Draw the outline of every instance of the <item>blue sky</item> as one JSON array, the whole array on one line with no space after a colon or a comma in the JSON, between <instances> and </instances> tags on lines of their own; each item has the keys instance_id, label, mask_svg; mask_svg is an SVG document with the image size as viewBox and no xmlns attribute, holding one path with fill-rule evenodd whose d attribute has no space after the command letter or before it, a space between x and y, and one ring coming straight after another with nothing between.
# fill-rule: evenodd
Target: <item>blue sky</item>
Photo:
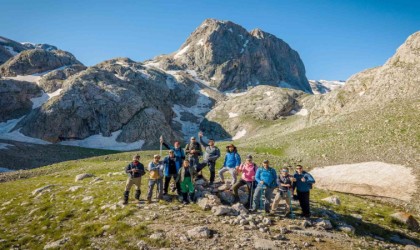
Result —
<instances>
[{"instance_id":1,"label":"blue sky","mask_svg":"<svg viewBox=\"0 0 420 250\"><path fill-rule=\"evenodd\" d=\"M160 54L169 53L177 50L195 28L206 18L214 18L233 21L249 30L259 28L284 40L294 49L298 51L305 65L308 79L344 80L353 74L367 68L382 65L406 39L411 34L420 30L420 1L412 1L362 0L358 1L294 0L287 1L277 0L243 0L239 1L227 0L191 0L109 1L52 0L48 1L40 0L0 0L1 11L0 20L0 35L21 42L49 43L72 53L82 62L87 65L93 65L107 59L122 56L138 61L148 59Z\"/></svg>"}]
</instances>

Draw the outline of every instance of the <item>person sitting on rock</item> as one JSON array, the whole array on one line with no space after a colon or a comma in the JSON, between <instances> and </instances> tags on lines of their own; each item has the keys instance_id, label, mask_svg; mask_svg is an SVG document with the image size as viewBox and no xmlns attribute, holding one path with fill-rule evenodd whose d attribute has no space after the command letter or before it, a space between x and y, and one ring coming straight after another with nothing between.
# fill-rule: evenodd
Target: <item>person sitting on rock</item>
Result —
<instances>
[{"instance_id":1,"label":"person sitting on rock","mask_svg":"<svg viewBox=\"0 0 420 250\"><path fill-rule=\"evenodd\" d=\"M199 167L197 167L197 172L200 172L204 167L208 165L209 166L210 176L210 183L208 184L212 185L215 179L215 169L216 161L220 156L220 151L219 149L216 145L215 147L215 143L214 139L210 138L208 142L208 144L203 141L203 134L201 131L199 134L201 144L205 149L204 159L202 163L199 164Z\"/></svg>"},{"instance_id":2,"label":"person sitting on rock","mask_svg":"<svg viewBox=\"0 0 420 250\"><path fill-rule=\"evenodd\" d=\"M195 197L194 196L194 189L195 191L194 181L197 174L197 173L196 169L192 166L191 166L189 161L188 160L184 160L183 165L184 166L179 169L177 180L180 183L181 191L183 199L183 204L189 204L190 202L194 202ZM189 195L190 200L191 201L187 200Z\"/></svg>"},{"instance_id":3,"label":"person sitting on rock","mask_svg":"<svg viewBox=\"0 0 420 250\"><path fill-rule=\"evenodd\" d=\"M153 191L155 183L157 187L158 199L162 199L163 189L163 162L160 161L160 155L154 155L154 157L153 161L149 163L148 167L149 173L149 181L148 185L147 202L151 204Z\"/></svg>"},{"instance_id":4,"label":"person sitting on rock","mask_svg":"<svg viewBox=\"0 0 420 250\"><path fill-rule=\"evenodd\" d=\"M218 172L221 183L225 183L223 174L225 173L223 172L229 171L232 177L232 185L236 183L237 178L237 174L236 169L240 166L241 162L241 160L240 156L237 152L237 148L232 144L231 144L226 147L227 148L227 152L224 161L223 166Z\"/></svg>"},{"instance_id":5,"label":"person sitting on rock","mask_svg":"<svg viewBox=\"0 0 420 250\"><path fill-rule=\"evenodd\" d=\"M310 174L303 170L303 166L301 165L297 165L296 167L296 171L293 177L293 190L297 189L297 196L302 212L301 216L304 217L309 217L311 216L310 209L310 190L315 182L315 180Z\"/></svg>"},{"instance_id":6,"label":"person sitting on rock","mask_svg":"<svg viewBox=\"0 0 420 250\"><path fill-rule=\"evenodd\" d=\"M190 139L190 143L187 144L185 149L185 153L186 153L190 162L190 165L196 168L196 170L199 163L199 156L203 155L202 154L202 149L200 144L196 141L195 137L191 137Z\"/></svg>"},{"instance_id":7,"label":"person sitting on rock","mask_svg":"<svg viewBox=\"0 0 420 250\"><path fill-rule=\"evenodd\" d=\"M171 146L165 143L162 137L160 139L160 143L168 149L174 151L174 153L177 163L178 161L179 166L182 166L183 162L184 159L185 161L185 153L179 141L175 141L174 144L174 146Z\"/></svg>"},{"instance_id":8,"label":"person sitting on rock","mask_svg":"<svg viewBox=\"0 0 420 250\"><path fill-rule=\"evenodd\" d=\"M168 190L171 179L172 177L176 183L176 188L178 195L181 195L180 187L178 182L176 182L177 177L179 169L182 167L176 159L174 152L174 150L169 150L169 155L165 157L163 161L164 167L164 175L165 177L164 182L164 186L163 195L167 195L168 194Z\"/></svg>"},{"instance_id":9,"label":"person sitting on rock","mask_svg":"<svg viewBox=\"0 0 420 250\"><path fill-rule=\"evenodd\" d=\"M141 178L145 173L144 165L140 162L140 155L135 155L134 157L133 155L133 160L125 169L125 171L129 176L127 180L124 195L124 203L122 204L128 204L129 194L130 190L133 185L137 186L136 187L135 199L140 200L141 190Z\"/></svg>"},{"instance_id":10,"label":"person sitting on rock","mask_svg":"<svg viewBox=\"0 0 420 250\"><path fill-rule=\"evenodd\" d=\"M247 208L250 208L251 206L253 196L253 192L255 187L255 175L258 168L256 164L252 161L253 159L251 155L246 156L246 162L241 164L241 165L236 169L238 173L242 173L241 179L233 185L233 191L235 199L235 203L240 201L238 191L241 186L246 185L247 185L249 193L248 192Z\"/></svg>"},{"instance_id":11,"label":"person sitting on rock","mask_svg":"<svg viewBox=\"0 0 420 250\"><path fill-rule=\"evenodd\" d=\"M275 169L269 166L269 161L264 159L263 163L263 167L258 168L255 177L256 183L257 181L257 186L254 192L253 203L252 207L251 212L255 212L257 210L259 201L262 197L262 193L264 193L265 199L264 204L265 212L268 213L270 212L270 208L271 198L274 188L278 186L276 181L277 177L277 173L276 173Z\"/></svg>"},{"instance_id":12,"label":"person sitting on rock","mask_svg":"<svg viewBox=\"0 0 420 250\"><path fill-rule=\"evenodd\" d=\"M293 191L293 185L292 178L293 178L289 173L289 168L285 167L281 169L281 173L278 177L277 180L278 186L279 184L278 192L275 197L272 204L272 212L274 212L277 210L279 202L283 199L286 201L286 217L289 213L291 204L290 205L291 200L291 196Z\"/></svg>"}]
</instances>

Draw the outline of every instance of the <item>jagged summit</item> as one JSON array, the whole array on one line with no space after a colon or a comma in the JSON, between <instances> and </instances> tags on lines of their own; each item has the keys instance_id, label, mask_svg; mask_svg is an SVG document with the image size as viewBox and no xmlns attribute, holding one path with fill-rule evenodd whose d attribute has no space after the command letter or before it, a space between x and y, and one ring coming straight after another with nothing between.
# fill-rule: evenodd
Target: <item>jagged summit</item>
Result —
<instances>
[{"instance_id":1,"label":"jagged summit","mask_svg":"<svg viewBox=\"0 0 420 250\"><path fill-rule=\"evenodd\" d=\"M261 85L267 85L287 87L312 93L311 89L305 74L305 68L297 52L290 47L286 42L260 29L255 29L249 32L241 26L232 22L213 19L206 19L187 39L178 51L171 54L154 58L162 69L191 70L211 86L223 91L239 89L246 89L250 86Z\"/></svg>"}]
</instances>

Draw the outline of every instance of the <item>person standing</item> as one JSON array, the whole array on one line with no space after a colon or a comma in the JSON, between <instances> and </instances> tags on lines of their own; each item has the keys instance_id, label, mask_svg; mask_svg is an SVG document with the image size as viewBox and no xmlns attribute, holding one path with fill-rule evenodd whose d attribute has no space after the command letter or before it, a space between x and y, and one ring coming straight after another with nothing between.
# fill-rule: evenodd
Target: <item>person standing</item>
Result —
<instances>
[{"instance_id":1,"label":"person standing","mask_svg":"<svg viewBox=\"0 0 420 250\"><path fill-rule=\"evenodd\" d=\"M196 168L198 168L197 167L199 163L199 156L203 155L202 154L202 149L200 144L196 141L195 137L191 137L190 140L190 142L186 145L185 152L187 154L190 165Z\"/></svg>"},{"instance_id":2,"label":"person standing","mask_svg":"<svg viewBox=\"0 0 420 250\"><path fill-rule=\"evenodd\" d=\"M182 196L183 198L183 204L189 204L190 202L194 202L195 197L194 196L194 189L195 191L194 183L197 173L195 167L191 166L189 161L188 160L184 160L183 165L183 167L179 169L177 180L180 183ZM189 195L190 200L191 201L187 200Z\"/></svg>"},{"instance_id":3,"label":"person standing","mask_svg":"<svg viewBox=\"0 0 420 250\"><path fill-rule=\"evenodd\" d=\"M227 151L223 165L223 167L219 170L218 174L220 179L222 183L225 183L223 174L228 170L232 177L232 183L230 184L234 185L236 183L237 179L237 174L236 169L240 166L241 162L241 160L240 156L237 152L237 148L232 144L231 144L226 147Z\"/></svg>"},{"instance_id":4,"label":"person standing","mask_svg":"<svg viewBox=\"0 0 420 250\"><path fill-rule=\"evenodd\" d=\"M124 200L123 204L128 204L129 194L130 190L133 185L137 186L136 187L135 199L140 200L141 190L141 178L145 173L144 165L140 162L140 155L135 155L134 157L133 155L133 160L125 169L125 171L128 175L129 176L127 180L124 195Z\"/></svg>"},{"instance_id":5,"label":"person standing","mask_svg":"<svg viewBox=\"0 0 420 250\"><path fill-rule=\"evenodd\" d=\"M310 209L310 190L315 182L315 180L310 174L303 170L303 166L301 165L297 165L293 180L294 181L293 188L297 190L297 196L302 212L301 216L305 217L309 217L311 216Z\"/></svg>"},{"instance_id":6,"label":"person standing","mask_svg":"<svg viewBox=\"0 0 420 250\"><path fill-rule=\"evenodd\" d=\"M285 199L286 203L286 215L290 213L290 208L291 204L290 204L292 192L293 190L293 183L292 181L293 177L289 174L289 170L286 166L281 170L281 174L278 176L277 181L278 185L279 184L278 192L275 197L272 204L272 212L275 212L278 207L279 202L283 199Z\"/></svg>"},{"instance_id":7,"label":"person standing","mask_svg":"<svg viewBox=\"0 0 420 250\"><path fill-rule=\"evenodd\" d=\"M254 193L253 203L252 207L251 212L257 211L257 205L259 201L262 197L261 197L264 192L265 199L264 206L266 214L270 212L270 208L271 198L274 188L278 186L276 181L277 177L277 173L276 173L275 169L269 166L269 161L264 159L263 163L263 167L258 168L255 177L256 183L257 181L257 186Z\"/></svg>"},{"instance_id":8,"label":"person standing","mask_svg":"<svg viewBox=\"0 0 420 250\"><path fill-rule=\"evenodd\" d=\"M156 183L158 195L158 199L162 199L163 183L162 184L163 176L163 164L160 160L160 155L154 155L154 157L153 161L149 163L148 167L149 173L149 181L148 185L147 202L151 204L153 191L155 185Z\"/></svg>"},{"instance_id":9,"label":"person standing","mask_svg":"<svg viewBox=\"0 0 420 250\"><path fill-rule=\"evenodd\" d=\"M215 169L216 161L220 156L220 151L219 149L216 145L215 147L215 143L214 139L210 138L208 142L208 144L203 141L203 133L201 132L200 131L199 136L201 145L205 148L204 160L203 161L199 166L196 172L200 172L204 167L208 165L209 166L210 176L210 183L208 184L212 185L215 179Z\"/></svg>"},{"instance_id":10,"label":"person standing","mask_svg":"<svg viewBox=\"0 0 420 250\"><path fill-rule=\"evenodd\" d=\"M175 141L174 144L174 146L171 146L165 143L163 139L164 138L160 138L160 143L166 148L170 150L173 150L174 152L175 157L177 162L178 162L179 166L182 166L183 162L183 161L185 158L185 153L184 151L181 147L181 145L179 141Z\"/></svg>"},{"instance_id":11,"label":"person standing","mask_svg":"<svg viewBox=\"0 0 420 250\"><path fill-rule=\"evenodd\" d=\"M233 191L235 199L235 203L236 202L240 201L238 191L241 186L246 185L247 185L249 193L248 194L248 198L247 202L246 207L250 208L251 206L253 195L253 191L255 187L255 175L258 168L256 164L253 161L252 155L248 155L246 158L246 162L241 164L237 169L237 173L242 173L241 179L233 185Z\"/></svg>"},{"instance_id":12,"label":"person standing","mask_svg":"<svg viewBox=\"0 0 420 250\"><path fill-rule=\"evenodd\" d=\"M173 150L169 150L169 155L165 157L163 161L164 167L164 177L165 175L164 184L163 195L167 195L168 194L168 190L171 179L173 178L176 184L176 189L179 196L181 193L179 183L175 181L177 178L178 172L181 166L178 161L177 161Z\"/></svg>"}]
</instances>

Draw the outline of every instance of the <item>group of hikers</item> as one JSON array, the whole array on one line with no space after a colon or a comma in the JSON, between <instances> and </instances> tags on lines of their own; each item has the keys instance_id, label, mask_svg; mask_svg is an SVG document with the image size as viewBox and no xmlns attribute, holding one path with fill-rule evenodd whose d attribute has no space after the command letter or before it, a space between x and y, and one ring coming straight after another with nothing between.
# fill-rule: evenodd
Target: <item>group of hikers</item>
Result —
<instances>
[{"instance_id":1,"label":"group of hikers","mask_svg":"<svg viewBox=\"0 0 420 250\"><path fill-rule=\"evenodd\" d=\"M252 155L247 155L245 162L241 162L241 158L234 144L226 146L227 151L222 167L218 172L219 184L225 184L224 176L225 172L229 172L232 179L232 190L235 199L234 203L239 202L239 188L246 185L248 192L248 201L245 205L252 213L263 207L266 213L275 212L281 200L286 200L286 214L290 212L292 198L298 200L302 211L301 216L310 218L310 190L315 182L314 178L304 170L302 165L296 165L296 171L293 175L289 173L291 166L286 166L281 169L281 173L278 176L276 170L270 166L269 160L264 160L260 168L254 163ZM208 166L210 172L209 185L215 185L216 162L221 155L214 139L209 139L207 144L203 139L203 133L199 132L199 143L194 136L183 150L179 141L175 142L173 146L167 144L160 137L160 144L168 149L168 155L161 161L161 155L155 154L147 169L149 173L147 198L147 202L151 203L155 184L157 187L157 199L163 199L163 195L167 195L171 180L176 181L171 191L176 192L184 205L195 201L195 181L203 178L201 171ZM126 185L124 196L124 204L128 203L130 189L134 184L136 187L135 199L140 200L141 190L141 177L146 174L145 166L140 162L140 155L135 155L132 162L126 167L125 172L129 175ZM273 193L277 187L278 192L271 203ZM199 158L204 152L204 160L200 163ZM236 179L240 173L240 180ZM203 153L202 146L205 148Z\"/></svg>"}]
</instances>

